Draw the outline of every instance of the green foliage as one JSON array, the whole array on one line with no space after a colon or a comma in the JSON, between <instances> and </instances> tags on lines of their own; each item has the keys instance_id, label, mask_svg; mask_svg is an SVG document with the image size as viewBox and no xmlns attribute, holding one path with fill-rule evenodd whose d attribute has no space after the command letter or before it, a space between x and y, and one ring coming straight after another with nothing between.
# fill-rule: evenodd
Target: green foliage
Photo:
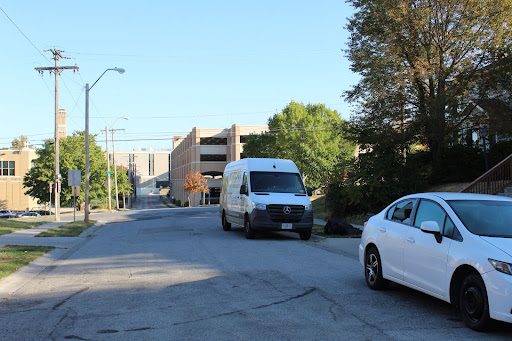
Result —
<instances>
[{"instance_id":1,"label":"green foliage","mask_svg":"<svg viewBox=\"0 0 512 341\"><path fill-rule=\"evenodd\" d=\"M372 151L360 155L350 168L344 180L340 182L329 184L326 200L328 204L328 209L333 217L341 217L349 214L365 212L378 212L392 201L404 195L421 191L426 187L425 174L427 170L422 168L419 158L411 155L405 159L404 154L395 152L378 152Z\"/></svg>"},{"instance_id":2,"label":"green foliage","mask_svg":"<svg viewBox=\"0 0 512 341\"><path fill-rule=\"evenodd\" d=\"M28 140L26 136L22 135L21 135L19 139L17 138L14 139L11 144L13 150L17 150L19 151L23 149L28 144Z\"/></svg>"},{"instance_id":3,"label":"green foliage","mask_svg":"<svg viewBox=\"0 0 512 341\"><path fill-rule=\"evenodd\" d=\"M489 150L489 166L492 167L500 162L512 154L512 141L501 141L491 146Z\"/></svg>"},{"instance_id":4,"label":"green foliage","mask_svg":"<svg viewBox=\"0 0 512 341\"><path fill-rule=\"evenodd\" d=\"M8 245L0 248L0 264L3 264L0 268L0 279L4 278L8 276L16 271L25 265L29 263L48 252L52 251L56 247L48 246L28 246L12 245Z\"/></svg>"},{"instance_id":5,"label":"green foliage","mask_svg":"<svg viewBox=\"0 0 512 341\"><path fill-rule=\"evenodd\" d=\"M81 170L82 177L80 194L77 198L77 202L83 202L85 198L85 136L84 132L75 132L71 136L61 139L59 151L60 155L60 173L62 177L61 205L68 205L73 202L72 189L68 185L68 170ZM27 189L26 193L36 198L41 202L49 202L49 183L54 183L54 144L53 140L47 140L42 148L37 150L38 158L34 161L34 165L24 178L24 185ZM90 198L91 202L96 199L105 200L107 191L105 184L107 177L106 171L107 165L105 154L96 143L94 134L89 136L90 145L89 149L90 153ZM131 185L128 182L126 176L123 176L124 171L118 171L118 185L124 189Z\"/></svg>"},{"instance_id":6,"label":"green foliage","mask_svg":"<svg viewBox=\"0 0 512 341\"><path fill-rule=\"evenodd\" d=\"M303 175L306 185L317 188L327 184L335 173L342 172L346 165L346 160L352 157L355 148L353 144L342 138L341 131L338 127L343 123L337 112L327 108L322 104L310 104L306 105L292 101L289 105L269 119L269 132L261 135L252 135L247 138L247 142L244 146L244 153L246 157L256 157L290 159L294 161Z\"/></svg>"},{"instance_id":7,"label":"green foliage","mask_svg":"<svg viewBox=\"0 0 512 341\"><path fill-rule=\"evenodd\" d=\"M359 83L346 94L349 101L359 105L356 117L352 123L359 129L372 145L383 141L377 138L371 139L372 135L381 136L380 131L387 129L407 144L419 143L429 147L433 179L440 179L444 173L443 167L447 157L443 152L454 141L457 131L464 126L475 127L489 123L490 116L477 109L477 105L491 101L508 102L511 87L512 65L511 49L512 43L512 0L470 0L464 1L442 0L436 1L422 0L412 1L390 0L349 0L357 11L347 27L351 33L348 55L352 63L352 70L362 75ZM510 105L507 110L496 111L491 119L499 121L504 115L510 115Z\"/></svg>"}]
</instances>

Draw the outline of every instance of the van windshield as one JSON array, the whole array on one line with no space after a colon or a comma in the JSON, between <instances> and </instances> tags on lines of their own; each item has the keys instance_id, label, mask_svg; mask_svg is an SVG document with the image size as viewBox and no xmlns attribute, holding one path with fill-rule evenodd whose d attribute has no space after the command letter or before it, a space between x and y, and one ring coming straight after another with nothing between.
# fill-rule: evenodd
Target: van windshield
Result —
<instances>
[{"instance_id":1,"label":"van windshield","mask_svg":"<svg viewBox=\"0 0 512 341\"><path fill-rule=\"evenodd\" d=\"M299 173L272 172L250 172L250 183L252 192L262 192L285 193L294 193L305 194L306 192Z\"/></svg>"}]
</instances>

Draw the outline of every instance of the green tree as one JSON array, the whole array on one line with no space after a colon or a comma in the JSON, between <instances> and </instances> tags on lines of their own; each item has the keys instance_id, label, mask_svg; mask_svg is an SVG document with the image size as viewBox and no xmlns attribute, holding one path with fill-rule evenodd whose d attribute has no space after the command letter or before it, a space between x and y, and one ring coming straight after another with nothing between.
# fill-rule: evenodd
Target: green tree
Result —
<instances>
[{"instance_id":1,"label":"green tree","mask_svg":"<svg viewBox=\"0 0 512 341\"><path fill-rule=\"evenodd\" d=\"M258 157L290 159L295 162L302 174L307 185L316 188L327 184L336 173L342 173L348 159L353 158L354 145L341 137L339 126L344 123L337 112L329 109L324 104L310 104L306 105L292 101L288 106L268 120L269 131L261 135L252 135L247 138L247 142L244 146L244 154L248 157Z\"/></svg>"},{"instance_id":2,"label":"green tree","mask_svg":"<svg viewBox=\"0 0 512 341\"><path fill-rule=\"evenodd\" d=\"M73 200L71 187L68 187L68 170L81 170L82 178L80 195L77 199L77 203L85 200L85 136L84 132L76 132L72 135L60 140L60 173L62 177L61 202L62 206L71 204ZM54 140L46 140L43 147L37 150L38 158L34 160L34 165L24 177L24 185L27 189L26 193L36 198L41 202L49 202L49 184L54 182L53 166L54 164ZM107 189L105 183L107 177L106 173L107 165L105 155L101 149L96 143L94 135L90 135L90 197L91 201L95 199L102 199L106 198ZM126 185L127 181L126 177L118 177L118 183L123 189Z\"/></svg>"},{"instance_id":3,"label":"green tree","mask_svg":"<svg viewBox=\"0 0 512 341\"><path fill-rule=\"evenodd\" d=\"M348 56L352 64L351 69L361 75L359 83L350 91L346 93L348 100L359 105L356 117L352 122L358 129L358 142L368 149L379 143L386 143L380 131L391 128L402 144L423 143L430 152L434 178L442 177L444 153L445 148L456 139L458 131L465 125L484 123L486 118L476 106L491 99L507 100L511 88L512 0L349 0L357 11L347 27L351 33Z\"/></svg>"},{"instance_id":4,"label":"green tree","mask_svg":"<svg viewBox=\"0 0 512 341\"><path fill-rule=\"evenodd\" d=\"M21 151L24 147L28 145L28 140L26 136L22 135L18 138L16 138L12 141L11 145L13 150L16 150Z\"/></svg>"}]
</instances>

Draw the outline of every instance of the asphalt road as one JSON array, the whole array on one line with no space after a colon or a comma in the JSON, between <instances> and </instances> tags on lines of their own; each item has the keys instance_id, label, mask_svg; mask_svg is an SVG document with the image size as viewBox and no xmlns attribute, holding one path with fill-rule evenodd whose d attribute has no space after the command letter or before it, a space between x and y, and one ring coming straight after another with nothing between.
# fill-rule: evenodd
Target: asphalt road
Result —
<instances>
[{"instance_id":1,"label":"asphalt road","mask_svg":"<svg viewBox=\"0 0 512 341\"><path fill-rule=\"evenodd\" d=\"M512 339L512 325L498 324L493 332L486 334L473 332L464 326L454 308L441 301L397 285L391 285L387 291L373 292L366 287L362 268L357 259L357 239L314 239L304 242L293 234L272 233L260 235L254 240L246 240L241 228L227 232L222 230L216 207L175 209L163 208L157 197L139 198L136 209L111 215L110 222L81 243L60 253L60 258L42 269L40 273L22 286L8 298L0 301L0 340L508 340Z\"/></svg>"}]
</instances>

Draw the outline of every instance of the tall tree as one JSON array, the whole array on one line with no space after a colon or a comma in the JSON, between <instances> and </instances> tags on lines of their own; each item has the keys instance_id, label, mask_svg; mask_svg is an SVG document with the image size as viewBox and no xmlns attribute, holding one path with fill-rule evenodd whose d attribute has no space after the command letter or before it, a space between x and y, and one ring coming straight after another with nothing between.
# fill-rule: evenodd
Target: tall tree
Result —
<instances>
[{"instance_id":1,"label":"tall tree","mask_svg":"<svg viewBox=\"0 0 512 341\"><path fill-rule=\"evenodd\" d=\"M349 0L357 10L347 27L351 33L348 56L352 64L351 69L361 75L361 80L347 95L348 100L358 104L359 110L353 122L359 133L358 142L369 147L382 142L382 132L392 128L393 134L402 136L396 138L404 143L419 142L427 145L430 150L434 176L443 174L443 150L450 143L465 124L482 122L485 118L477 107L482 101L499 98L506 100L510 93L512 30L512 0Z\"/></svg>"},{"instance_id":2,"label":"tall tree","mask_svg":"<svg viewBox=\"0 0 512 341\"><path fill-rule=\"evenodd\" d=\"M85 194L83 189L85 184L85 136L84 132L76 132L69 136L60 140L60 173L62 177L62 183L61 200L62 204L71 204L73 200L71 187L68 187L68 170L81 170L82 178L82 189L78 198L77 202L85 200ZM24 177L24 185L27 189L26 193L36 198L41 202L49 202L49 183L53 181L54 147L54 140L46 140L43 147L37 150L38 158L34 161L34 165ZM95 135L90 135L90 199L105 198L107 192L105 182L107 177L106 172L107 167L105 154L95 142ZM117 178L121 188L125 188L126 178L122 176Z\"/></svg>"},{"instance_id":3,"label":"tall tree","mask_svg":"<svg viewBox=\"0 0 512 341\"><path fill-rule=\"evenodd\" d=\"M261 135L250 135L244 147L244 154L248 157L267 157L289 159L294 161L302 173L307 185L316 188L327 184L331 176L342 167L344 160L353 157L354 146L342 138L337 127L343 123L337 112L329 109L323 104L311 104L305 105L293 101L281 111L268 119L269 132Z\"/></svg>"},{"instance_id":4,"label":"tall tree","mask_svg":"<svg viewBox=\"0 0 512 341\"><path fill-rule=\"evenodd\" d=\"M28 139L26 136L22 135L18 138L16 138L12 141L11 145L13 150L16 150L21 151L22 149L28 145Z\"/></svg>"}]
</instances>

